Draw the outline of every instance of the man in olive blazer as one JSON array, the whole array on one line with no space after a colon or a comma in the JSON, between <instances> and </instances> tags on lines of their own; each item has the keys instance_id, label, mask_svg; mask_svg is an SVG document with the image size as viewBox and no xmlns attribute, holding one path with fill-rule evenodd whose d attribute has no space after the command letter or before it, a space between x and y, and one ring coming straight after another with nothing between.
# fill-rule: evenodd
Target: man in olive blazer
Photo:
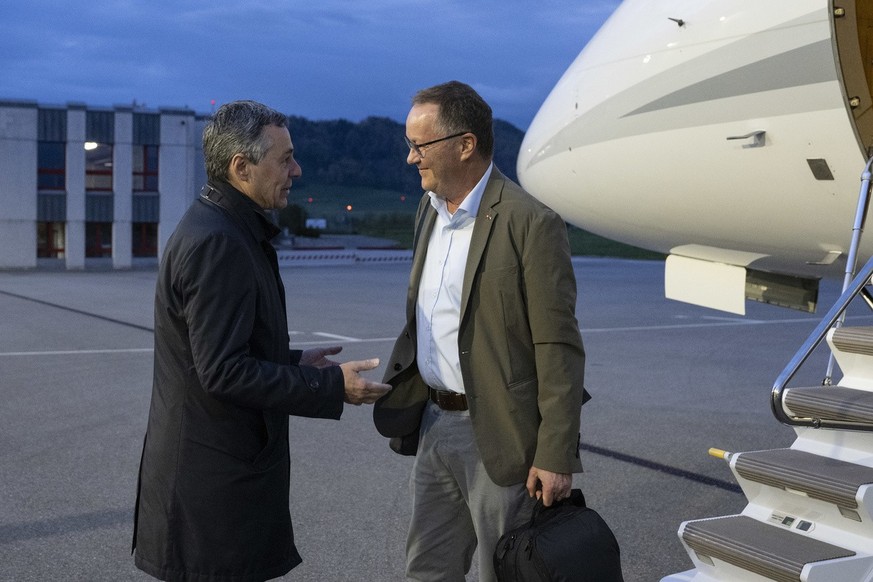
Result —
<instances>
[{"instance_id":1,"label":"man in olive blazer","mask_svg":"<svg viewBox=\"0 0 873 582\"><path fill-rule=\"evenodd\" d=\"M578 444L585 356L574 313L576 289L564 227L559 216L542 205L496 169L486 186L468 257L462 302L459 347L472 420L485 466L495 483L505 485L526 480L531 466L544 467L556 472L569 473L581 472ZM385 437L412 437L417 444L419 416L429 394L416 369L415 304L427 243L437 215L425 195L420 204L416 223L421 225L415 236L416 244L407 299L407 322L394 347L384 381L395 387L374 409L376 426Z\"/></svg>"},{"instance_id":2,"label":"man in olive blazer","mask_svg":"<svg viewBox=\"0 0 873 582\"><path fill-rule=\"evenodd\" d=\"M491 163L490 107L485 129L476 128L476 113L468 120L444 119L454 102L486 104L466 85L454 82L419 92L407 122L408 163L418 165L426 192L418 208L413 259L406 309L406 324L393 349L384 381L394 387L374 408L374 421L381 434L391 438L392 449L403 454L419 454L412 481L420 478L419 428L426 408L442 392L434 391L423 380L416 353L420 320L419 290L440 205L445 205L453 217L477 180L481 195L466 256L458 309L457 356L473 440L488 477L499 488L515 487L541 497L546 505L570 495L571 474L582 470L578 451L581 404L588 397L583 387L585 355L575 314L576 287L565 226L561 218L506 177ZM448 545L432 537L437 533L417 533L417 506L425 495L414 489L413 518L408 546L408 575L415 580L463 580L472 550L448 550L444 557L436 547ZM494 579L490 563L493 544L503 531L483 533L477 522L475 527L480 547L480 579ZM459 485L474 522L476 497ZM467 561L457 570L445 565L455 552ZM429 566L415 566L421 553L434 555ZM527 515L497 521L505 525L528 519Z\"/></svg>"}]
</instances>

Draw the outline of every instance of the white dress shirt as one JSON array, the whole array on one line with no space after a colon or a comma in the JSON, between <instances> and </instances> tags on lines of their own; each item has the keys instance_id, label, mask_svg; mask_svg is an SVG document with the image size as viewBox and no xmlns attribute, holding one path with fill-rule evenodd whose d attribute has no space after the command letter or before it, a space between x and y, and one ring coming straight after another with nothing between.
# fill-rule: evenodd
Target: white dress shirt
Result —
<instances>
[{"instance_id":1,"label":"white dress shirt","mask_svg":"<svg viewBox=\"0 0 873 582\"><path fill-rule=\"evenodd\" d=\"M418 293L416 314L418 367L424 382L432 388L464 393L465 389L460 367L458 341L461 299L466 263L475 222L484 190L493 168L492 163L477 184L464 199L453 215L449 212L445 201L432 192L428 192L437 217L428 245Z\"/></svg>"}]
</instances>

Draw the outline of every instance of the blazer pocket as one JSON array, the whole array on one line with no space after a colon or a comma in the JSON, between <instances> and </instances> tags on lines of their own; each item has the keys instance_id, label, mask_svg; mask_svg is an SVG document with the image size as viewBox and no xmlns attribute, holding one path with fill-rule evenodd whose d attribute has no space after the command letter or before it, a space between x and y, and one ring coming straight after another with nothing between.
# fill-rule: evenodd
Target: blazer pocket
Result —
<instances>
[{"instance_id":1,"label":"blazer pocket","mask_svg":"<svg viewBox=\"0 0 873 582\"><path fill-rule=\"evenodd\" d=\"M537 402L538 382L536 377L532 377L513 382L506 386L506 391L509 397L509 410L514 413L519 410L526 412L532 410L538 410Z\"/></svg>"},{"instance_id":2,"label":"blazer pocket","mask_svg":"<svg viewBox=\"0 0 873 582\"><path fill-rule=\"evenodd\" d=\"M489 279L509 277L517 277L518 270L518 265L514 264L511 264L506 266L500 267L489 268L482 271L481 274L482 279Z\"/></svg>"}]
</instances>

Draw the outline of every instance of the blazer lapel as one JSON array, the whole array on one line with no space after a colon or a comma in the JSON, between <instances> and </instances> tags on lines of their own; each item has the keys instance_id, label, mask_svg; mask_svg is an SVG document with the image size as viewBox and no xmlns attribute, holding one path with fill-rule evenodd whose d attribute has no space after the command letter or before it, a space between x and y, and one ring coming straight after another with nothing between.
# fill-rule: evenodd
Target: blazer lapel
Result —
<instances>
[{"instance_id":1,"label":"blazer lapel","mask_svg":"<svg viewBox=\"0 0 873 582\"><path fill-rule=\"evenodd\" d=\"M466 310L472 289L472 284L479 266L490 236L493 225L498 213L496 206L500 201L505 178L496 167L493 167L479 206L472 236L466 264L462 291L460 315L460 321L463 325Z\"/></svg>"},{"instance_id":2,"label":"blazer lapel","mask_svg":"<svg viewBox=\"0 0 873 582\"><path fill-rule=\"evenodd\" d=\"M419 213L413 246L413 263L411 269L407 301L407 322L414 322L418 291L422 275L429 240L435 224L437 213L430 203L430 197L425 194Z\"/></svg>"}]
</instances>

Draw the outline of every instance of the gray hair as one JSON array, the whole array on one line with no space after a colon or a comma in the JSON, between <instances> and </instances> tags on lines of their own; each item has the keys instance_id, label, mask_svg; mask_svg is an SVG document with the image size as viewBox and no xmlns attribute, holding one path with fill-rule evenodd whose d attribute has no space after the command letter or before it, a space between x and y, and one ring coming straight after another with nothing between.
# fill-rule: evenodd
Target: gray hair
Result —
<instances>
[{"instance_id":1,"label":"gray hair","mask_svg":"<svg viewBox=\"0 0 873 582\"><path fill-rule=\"evenodd\" d=\"M263 130L266 126L273 125L287 128L287 116L260 103L248 99L224 104L215 113L204 129L202 142L208 180L226 181L229 165L234 155L241 154L256 165L261 161L272 144Z\"/></svg>"},{"instance_id":2,"label":"gray hair","mask_svg":"<svg viewBox=\"0 0 873 582\"><path fill-rule=\"evenodd\" d=\"M432 103L439 106L439 114L437 122L438 128L447 133L470 132L476 135L479 153L485 158L493 157L494 143L492 109L476 91L468 85L457 81L451 81L422 90L415 94L412 100L413 105Z\"/></svg>"}]
</instances>

